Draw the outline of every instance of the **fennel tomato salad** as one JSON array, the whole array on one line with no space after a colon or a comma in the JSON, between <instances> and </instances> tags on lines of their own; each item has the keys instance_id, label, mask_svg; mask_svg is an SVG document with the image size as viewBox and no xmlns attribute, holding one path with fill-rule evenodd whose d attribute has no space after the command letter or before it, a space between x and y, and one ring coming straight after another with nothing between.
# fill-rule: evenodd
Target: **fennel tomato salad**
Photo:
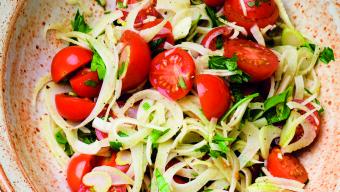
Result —
<instances>
[{"instance_id":1,"label":"fennel tomato salad","mask_svg":"<svg viewBox=\"0 0 340 192\"><path fill-rule=\"evenodd\" d=\"M35 91L36 96L42 91L48 115L45 119L44 132L49 148L66 172L66 179L71 191L86 192L157 191L161 192L178 191L192 192L225 191L253 192L302 191L308 180L308 173L294 153L312 144L320 132L320 119L323 109L318 100L320 85L315 68L320 63L328 64L335 58L331 48L318 46L294 28L280 0L109 0L96 0L97 5L101 12L94 15L82 0L68 0L69 4L80 7L73 18L69 18L69 25L53 24L47 26L45 32L53 32L53 37L65 43L65 47L57 52L51 62L51 73L40 80Z\"/></svg>"}]
</instances>

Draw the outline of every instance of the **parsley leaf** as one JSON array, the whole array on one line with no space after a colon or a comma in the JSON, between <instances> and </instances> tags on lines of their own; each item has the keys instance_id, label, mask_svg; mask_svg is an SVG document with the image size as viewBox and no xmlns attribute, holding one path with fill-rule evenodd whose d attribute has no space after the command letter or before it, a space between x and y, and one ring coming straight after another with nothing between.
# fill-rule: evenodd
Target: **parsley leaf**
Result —
<instances>
[{"instance_id":1,"label":"parsley leaf","mask_svg":"<svg viewBox=\"0 0 340 192\"><path fill-rule=\"evenodd\" d=\"M335 61L334 53L332 49L329 47L325 47L327 48L324 48L320 55L320 61L326 64L328 64L332 61Z\"/></svg>"},{"instance_id":2,"label":"parsley leaf","mask_svg":"<svg viewBox=\"0 0 340 192\"><path fill-rule=\"evenodd\" d=\"M259 96L261 94L257 93L253 93L255 94L249 95L246 97L242 99L232 106L226 114L222 117L221 121L225 121L237 108L245 102L246 102L251 99L253 99Z\"/></svg>"},{"instance_id":3,"label":"parsley leaf","mask_svg":"<svg viewBox=\"0 0 340 192\"><path fill-rule=\"evenodd\" d=\"M311 43L306 42L306 43L301 46L301 47L305 47L309 49L313 52L315 51L315 49L316 45Z\"/></svg>"},{"instance_id":4,"label":"parsley leaf","mask_svg":"<svg viewBox=\"0 0 340 192\"><path fill-rule=\"evenodd\" d=\"M158 38L160 39L153 40L149 42L149 46L151 51L152 51L152 57L154 57L160 53L164 51L164 48L161 47L162 44L166 42L166 38Z\"/></svg>"},{"instance_id":5,"label":"parsley leaf","mask_svg":"<svg viewBox=\"0 0 340 192\"><path fill-rule=\"evenodd\" d=\"M210 146L209 145L205 145L195 150L196 151L203 152L201 153L206 153L210 151Z\"/></svg>"},{"instance_id":6,"label":"parsley leaf","mask_svg":"<svg viewBox=\"0 0 340 192\"><path fill-rule=\"evenodd\" d=\"M106 3L106 0L96 0L96 1L100 6L105 7Z\"/></svg>"},{"instance_id":7,"label":"parsley leaf","mask_svg":"<svg viewBox=\"0 0 340 192\"><path fill-rule=\"evenodd\" d=\"M244 98L244 96L240 88L239 84L231 84L230 87L232 94L234 102L236 103Z\"/></svg>"},{"instance_id":8,"label":"parsley leaf","mask_svg":"<svg viewBox=\"0 0 340 192\"><path fill-rule=\"evenodd\" d=\"M165 179L159 170L159 169L156 168L155 173L156 180L159 192L169 192L171 191L169 185L166 181Z\"/></svg>"},{"instance_id":9,"label":"parsley leaf","mask_svg":"<svg viewBox=\"0 0 340 192\"><path fill-rule=\"evenodd\" d=\"M95 87L93 88L97 87L98 83L97 81L92 80L88 80L84 82L85 85L91 87Z\"/></svg>"},{"instance_id":10,"label":"parsley leaf","mask_svg":"<svg viewBox=\"0 0 340 192\"><path fill-rule=\"evenodd\" d=\"M125 4L122 2L117 2L117 7L120 9L127 8L127 5L123 5Z\"/></svg>"},{"instance_id":11,"label":"parsley leaf","mask_svg":"<svg viewBox=\"0 0 340 192\"><path fill-rule=\"evenodd\" d=\"M122 62L121 65L120 67L119 65L118 74L118 79L120 79L126 71L127 70L127 66L126 62Z\"/></svg>"},{"instance_id":12,"label":"parsley leaf","mask_svg":"<svg viewBox=\"0 0 340 192\"><path fill-rule=\"evenodd\" d=\"M215 143L222 142L229 142L227 143L231 142L230 143L235 141L237 139L228 137L223 137L223 136L217 133L216 132L215 136L214 136L212 141Z\"/></svg>"},{"instance_id":13,"label":"parsley leaf","mask_svg":"<svg viewBox=\"0 0 340 192\"><path fill-rule=\"evenodd\" d=\"M153 145L153 147L157 147L156 146L158 139L169 131L171 130L169 129L165 130L164 132L157 130L153 130L150 135L151 141Z\"/></svg>"},{"instance_id":14,"label":"parsley leaf","mask_svg":"<svg viewBox=\"0 0 340 192\"><path fill-rule=\"evenodd\" d=\"M122 147L122 143L117 141L113 141L109 142L109 144L112 150L115 151L120 151L120 150Z\"/></svg>"},{"instance_id":15,"label":"parsley leaf","mask_svg":"<svg viewBox=\"0 0 340 192\"><path fill-rule=\"evenodd\" d=\"M129 135L121 131L120 130L117 134L119 135L117 136L124 137L128 137Z\"/></svg>"},{"instance_id":16,"label":"parsley leaf","mask_svg":"<svg viewBox=\"0 0 340 192\"><path fill-rule=\"evenodd\" d=\"M142 106L145 111L149 110L151 107L150 103L146 102L142 105Z\"/></svg>"},{"instance_id":17,"label":"parsley leaf","mask_svg":"<svg viewBox=\"0 0 340 192\"><path fill-rule=\"evenodd\" d=\"M102 80L104 79L106 72L106 67L104 62L101 57L96 50L93 50L94 54L93 53L93 58L91 64L91 71L97 71L99 79Z\"/></svg>"},{"instance_id":18,"label":"parsley leaf","mask_svg":"<svg viewBox=\"0 0 340 192\"><path fill-rule=\"evenodd\" d=\"M225 69L232 72L235 72L236 74L231 76L229 80L230 82L235 83L239 83L248 82L250 79L250 77L238 68L237 63L238 57L235 55L234 54L232 58L227 58L223 56L210 56L208 62L210 70L211 69Z\"/></svg>"},{"instance_id":19,"label":"parsley leaf","mask_svg":"<svg viewBox=\"0 0 340 192\"><path fill-rule=\"evenodd\" d=\"M89 133L85 133L80 130L77 131L79 140L87 144L90 144L96 141L97 137L96 136L95 131L94 129L90 129L91 132Z\"/></svg>"},{"instance_id":20,"label":"parsley leaf","mask_svg":"<svg viewBox=\"0 0 340 192\"><path fill-rule=\"evenodd\" d=\"M91 29L87 23L85 21L84 16L80 14L79 10L77 10L77 12L75 16L74 21L71 22L73 30L73 31L77 31L85 33L87 33L91 31Z\"/></svg>"},{"instance_id":21,"label":"parsley leaf","mask_svg":"<svg viewBox=\"0 0 340 192\"><path fill-rule=\"evenodd\" d=\"M60 131L55 134L56 141L60 144L67 144L68 142L65 135L63 131Z\"/></svg>"},{"instance_id":22,"label":"parsley leaf","mask_svg":"<svg viewBox=\"0 0 340 192\"><path fill-rule=\"evenodd\" d=\"M222 37L223 36L218 36L216 39L216 49L218 49L218 50L223 48L224 41Z\"/></svg>"},{"instance_id":23,"label":"parsley leaf","mask_svg":"<svg viewBox=\"0 0 340 192\"><path fill-rule=\"evenodd\" d=\"M223 24L219 21L217 16L216 15L216 11L212 8L208 6L207 5L205 9L208 16L212 22L213 27L217 27L221 25Z\"/></svg>"}]
</instances>

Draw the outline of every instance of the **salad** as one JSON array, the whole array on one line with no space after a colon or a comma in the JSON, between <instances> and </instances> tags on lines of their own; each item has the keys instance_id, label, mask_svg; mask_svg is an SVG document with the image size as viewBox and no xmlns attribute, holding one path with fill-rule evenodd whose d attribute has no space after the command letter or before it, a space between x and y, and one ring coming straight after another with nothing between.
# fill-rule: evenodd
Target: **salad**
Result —
<instances>
[{"instance_id":1,"label":"salad","mask_svg":"<svg viewBox=\"0 0 340 192\"><path fill-rule=\"evenodd\" d=\"M40 80L35 90L35 99L41 91L49 114L44 119L43 132L50 149L60 164L66 171L66 179L71 191L84 192L109 192L142 191L161 192L178 191L193 192L224 191L255 192L302 191L308 180L308 172L293 153L309 146L318 137L323 109L318 99L320 84L315 68L320 63L329 64L334 58L332 49L315 44L294 28L280 0L106 0L97 0L97 7L100 11L93 14L83 1L71 0L67 2L79 7L73 18L69 18L68 25L57 23L48 25L45 31L65 44L64 48L58 51L51 62L50 74Z\"/></svg>"}]
</instances>

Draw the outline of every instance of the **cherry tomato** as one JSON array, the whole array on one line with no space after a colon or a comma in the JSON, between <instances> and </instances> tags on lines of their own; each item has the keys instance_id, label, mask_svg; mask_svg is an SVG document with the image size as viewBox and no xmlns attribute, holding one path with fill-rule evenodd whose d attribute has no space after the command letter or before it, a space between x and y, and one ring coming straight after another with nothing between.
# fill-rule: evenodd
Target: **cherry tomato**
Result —
<instances>
[{"instance_id":1,"label":"cherry tomato","mask_svg":"<svg viewBox=\"0 0 340 192\"><path fill-rule=\"evenodd\" d=\"M217 40L217 39L220 35L223 39L223 41L226 41L231 35L232 29L226 26L222 26L224 27L218 27L213 29L205 35L203 39L201 44L205 47L210 49L214 51L218 48L216 46Z\"/></svg>"},{"instance_id":2,"label":"cherry tomato","mask_svg":"<svg viewBox=\"0 0 340 192\"><path fill-rule=\"evenodd\" d=\"M121 185L117 186L112 186L109 190L108 192L126 192L127 190L127 189L126 185Z\"/></svg>"},{"instance_id":3,"label":"cherry tomato","mask_svg":"<svg viewBox=\"0 0 340 192\"><path fill-rule=\"evenodd\" d=\"M151 61L151 54L148 45L140 35L132 31L126 30L122 36L121 41L124 45L124 48L120 57L120 64L124 63L128 65L127 71L122 81L123 87L122 85L122 90L125 91L133 89L137 87L146 80L148 75Z\"/></svg>"},{"instance_id":4,"label":"cherry tomato","mask_svg":"<svg viewBox=\"0 0 340 192\"><path fill-rule=\"evenodd\" d=\"M81 67L89 63L92 59L93 54L90 50L83 48L79 46L71 46L63 49L58 52L54 57L52 61L51 68L52 77L53 81L57 83L64 79L66 76L75 71Z\"/></svg>"},{"instance_id":5,"label":"cherry tomato","mask_svg":"<svg viewBox=\"0 0 340 192\"><path fill-rule=\"evenodd\" d=\"M56 106L59 113L62 117L68 120L78 122L76 121L81 121L87 118L92 111L95 105L96 104L92 101L86 98L81 98L70 96L63 94L59 94L55 96L55 98Z\"/></svg>"},{"instance_id":6,"label":"cherry tomato","mask_svg":"<svg viewBox=\"0 0 340 192\"><path fill-rule=\"evenodd\" d=\"M252 0L243 0L246 8L247 15L245 16L241 5L240 0L226 0L224 6L224 13L227 19L232 22L236 22L236 24L244 27L248 30L256 24L260 27L258 28L263 28L269 25L275 24L279 16L278 8L277 7L274 1L275 0L270 0L266 2L261 1L259 5L258 5L249 6L254 2L256 1Z\"/></svg>"},{"instance_id":7,"label":"cherry tomato","mask_svg":"<svg viewBox=\"0 0 340 192\"><path fill-rule=\"evenodd\" d=\"M306 119L312 126L315 130L317 136L319 135L320 131L320 126L321 128L320 121L321 120L318 112L316 111L313 113L315 117L316 117L318 121L316 121L314 117L311 115L306 118ZM292 140L292 142L296 142L297 141L303 136L304 132L304 131L301 125L299 125L296 130L294 137ZM314 110L316 108L310 103L309 103L305 106L310 110ZM294 100L294 101L299 103L303 103L303 100ZM300 112L302 115L306 113L304 111L300 111Z\"/></svg>"},{"instance_id":8,"label":"cherry tomato","mask_svg":"<svg viewBox=\"0 0 340 192\"><path fill-rule=\"evenodd\" d=\"M127 4L134 4L138 2L138 0L127 0ZM117 3L122 3L125 1L123 0L117 0Z\"/></svg>"},{"instance_id":9,"label":"cherry tomato","mask_svg":"<svg viewBox=\"0 0 340 192\"><path fill-rule=\"evenodd\" d=\"M154 37L152 41L154 41L160 39L165 39L165 41L173 45L175 44L175 42L174 37L172 31L172 26L170 22L167 22L162 30ZM147 29L153 27L157 25L163 21L163 19L155 19L157 20L146 23L141 26L141 30ZM164 48L164 43L163 43L157 48Z\"/></svg>"},{"instance_id":10,"label":"cherry tomato","mask_svg":"<svg viewBox=\"0 0 340 192\"><path fill-rule=\"evenodd\" d=\"M222 6L223 5L225 0L204 0L204 3L208 6L213 7Z\"/></svg>"},{"instance_id":11,"label":"cherry tomato","mask_svg":"<svg viewBox=\"0 0 340 192\"><path fill-rule=\"evenodd\" d=\"M81 155L74 155L71 159L68 165L67 172L67 181L70 188L73 192L76 192L81 189L86 190L84 187L80 187L82 186L82 179L84 175L90 172L95 165L95 156L91 155L79 154Z\"/></svg>"},{"instance_id":12,"label":"cherry tomato","mask_svg":"<svg viewBox=\"0 0 340 192\"><path fill-rule=\"evenodd\" d=\"M146 8L141 10L138 14L135 21L135 28L137 28L141 26L142 25L143 25L145 18L146 20L148 16L152 16L158 18L162 18L161 14L156 10L154 6L150 6Z\"/></svg>"},{"instance_id":13,"label":"cherry tomato","mask_svg":"<svg viewBox=\"0 0 340 192\"><path fill-rule=\"evenodd\" d=\"M162 94L171 99L176 100L180 99L187 95L191 89L194 81L195 71L195 64L193 58L184 50L179 48L175 48L170 50L163 52L156 56L152 61L149 79L153 87L159 91Z\"/></svg>"},{"instance_id":14,"label":"cherry tomato","mask_svg":"<svg viewBox=\"0 0 340 192\"><path fill-rule=\"evenodd\" d=\"M101 158L100 162L99 160L99 165L104 166L109 166L114 167L126 173L128 170L130 166L130 165L126 164L128 165L117 165L116 162L116 154L114 151L111 156L112 157L105 157Z\"/></svg>"},{"instance_id":15,"label":"cherry tomato","mask_svg":"<svg viewBox=\"0 0 340 192\"><path fill-rule=\"evenodd\" d=\"M237 64L239 68L251 77L251 81L255 82L264 80L272 76L277 69L279 65L279 61L277 56L269 49L263 46L248 40L238 39L234 39L236 40L231 40L227 41L224 45L224 56L231 58L235 54L238 58Z\"/></svg>"},{"instance_id":16,"label":"cherry tomato","mask_svg":"<svg viewBox=\"0 0 340 192\"><path fill-rule=\"evenodd\" d=\"M304 167L297 158L290 154L282 154L281 150L276 147L271 150L267 162L267 167L269 171L273 176L278 177L289 179L291 179L304 183L308 180L308 174Z\"/></svg>"},{"instance_id":17,"label":"cherry tomato","mask_svg":"<svg viewBox=\"0 0 340 192\"><path fill-rule=\"evenodd\" d=\"M198 75L196 78L197 90L200 101L202 108L203 111L205 115L209 120L212 118L218 118L222 117L229 107L231 98L229 88L222 79L216 76L212 75L201 74L203 75Z\"/></svg>"},{"instance_id":18,"label":"cherry tomato","mask_svg":"<svg viewBox=\"0 0 340 192\"><path fill-rule=\"evenodd\" d=\"M97 97L99 94L101 87L101 81L99 80L97 72L92 71L88 68L84 68L84 69L78 72L75 76L70 79L70 83L73 90L78 96L83 97Z\"/></svg>"}]
</instances>

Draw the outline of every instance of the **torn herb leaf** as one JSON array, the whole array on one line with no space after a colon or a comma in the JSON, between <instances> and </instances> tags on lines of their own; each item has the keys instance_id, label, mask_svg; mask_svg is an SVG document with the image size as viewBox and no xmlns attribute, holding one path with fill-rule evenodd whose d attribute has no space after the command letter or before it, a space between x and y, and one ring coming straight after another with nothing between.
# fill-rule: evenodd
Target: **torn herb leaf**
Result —
<instances>
[{"instance_id":1,"label":"torn herb leaf","mask_svg":"<svg viewBox=\"0 0 340 192\"><path fill-rule=\"evenodd\" d=\"M168 183L167 183L165 179L157 167L155 170L155 174L158 190L160 192L169 192L171 191Z\"/></svg>"},{"instance_id":2,"label":"torn herb leaf","mask_svg":"<svg viewBox=\"0 0 340 192\"><path fill-rule=\"evenodd\" d=\"M332 49L330 47L326 47L326 49L325 47L321 53L320 52L320 56L319 60L324 63L327 64L328 64L332 61L335 61L334 53Z\"/></svg>"},{"instance_id":3,"label":"torn herb leaf","mask_svg":"<svg viewBox=\"0 0 340 192\"><path fill-rule=\"evenodd\" d=\"M206 11L206 12L212 23L213 27L217 27L223 24L223 23L219 21L217 16L216 15L216 11L212 8L208 6L207 5L205 9Z\"/></svg>"},{"instance_id":4,"label":"torn herb leaf","mask_svg":"<svg viewBox=\"0 0 340 192\"><path fill-rule=\"evenodd\" d=\"M103 60L96 50L93 50L93 58L91 64L91 71L97 71L98 75L98 78L101 80L103 80L105 76L106 72L106 68L105 64Z\"/></svg>"},{"instance_id":5,"label":"torn herb leaf","mask_svg":"<svg viewBox=\"0 0 340 192\"><path fill-rule=\"evenodd\" d=\"M120 151L122 147L123 146L121 142L116 141L112 141L110 142L109 143L109 144L112 150L118 152L116 151Z\"/></svg>"},{"instance_id":6,"label":"torn herb leaf","mask_svg":"<svg viewBox=\"0 0 340 192\"><path fill-rule=\"evenodd\" d=\"M91 29L87 23L86 23L83 15L81 14L80 13L78 9L77 12L75 16L74 21L71 22L73 30L73 31L77 31L85 33L87 33L91 31Z\"/></svg>"},{"instance_id":7,"label":"torn herb leaf","mask_svg":"<svg viewBox=\"0 0 340 192\"><path fill-rule=\"evenodd\" d=\"M97 88L98 82L93 80L92 80L88 80L84 82L85 85L91 87L95 88L96 86Z\"/></svg>"},{"instance_id":8,"label":"torn herb leaf","mask_svg":"<svg viewBox=\"0 0 340 192\"><path fill-rule=\"evenodd\" d=\"M60 131L58 131L55 135L56 141L60 144L67 144L68 142L64 133L61 129Z\"/></svg>"},{"instance_id":9,"label":"torn herb leaf","mask_svg":"<svg viewBox=\"0 0 340 192\"><path fill-rule=\"evenodd\" d=\"M90 129L90 133L85 133L80 130L77 131L78 136L79 140L87 144L90 144L96 141L97 139L95 132L95 130L94 129Z\"/></svg>"}]
</instances>

